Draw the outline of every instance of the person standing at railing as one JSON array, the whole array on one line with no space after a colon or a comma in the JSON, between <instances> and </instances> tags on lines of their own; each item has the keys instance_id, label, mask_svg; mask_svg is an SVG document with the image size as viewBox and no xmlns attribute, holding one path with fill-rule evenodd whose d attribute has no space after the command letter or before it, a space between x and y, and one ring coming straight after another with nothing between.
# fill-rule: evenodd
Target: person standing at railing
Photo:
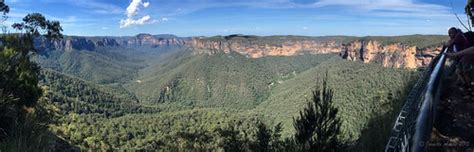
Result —
<instances>
[{"instance_id":1,"label":"person standing at railing","mask_svg":"<svg viewBox=\"0 0 474 152\"><path fill-rule=\"evenodd\" d=\"M468 39L464 36L464 34L460 29L453 27L452 27L448 30L448 34L450 38L450 39L445 45L447 48L448 46L448 52L454 52L453 47L454 44L458 50L462 50L469 47L469 43Z\"/></svg>"},{"instance_id":2,"label":"person standing at railing","mask_svg":"<svg viewBox=\"0 0 474 152\"><path fill-rule=\"evenodd\" d=\"M469 41L468 40L460 29L457 29L453 27L448 30L448 32L450 39L446 44L445 46L451 48L448 48L448 49L447 57L453 58L454 60L453 65L457 66L456 67L456 73L458 78L458 82L462 87L462 89L466 90L470 90L471 88L471 73L474 72L474 48L469 45ZM466 53L469 49L473 50L473 54L466 54ZM453 52L453 45L456 46L457 52Z\"/></svg>"},{"instance_id":3,"label":"person standing at railing","mask_svg":"<svg viewBox=\"0 0 474 152\"><path fill-rule=\"evenodd\" d=\"M451 27L448 31L448 35L450 39L445 45L448 49L447 53L457 53L453 51L457 51L462 50L468 47L469 47L469 42L461 30L454 27ZM455 70L457 77L457 82L463 86L467 83L464 78L463 70L461 61L460 63L461 58L453 58L453 64L451 64L457 68L453 69ZM453 71L448 71L449 75L451 75ZM454 46L456 46L456 50L454 50Z\"/></svg>"}]
</instances>

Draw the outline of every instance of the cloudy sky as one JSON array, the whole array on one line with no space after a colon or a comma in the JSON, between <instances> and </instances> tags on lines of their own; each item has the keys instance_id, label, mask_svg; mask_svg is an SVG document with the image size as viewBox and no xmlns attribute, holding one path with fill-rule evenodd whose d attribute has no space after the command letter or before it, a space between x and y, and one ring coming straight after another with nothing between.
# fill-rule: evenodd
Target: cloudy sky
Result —
<instances>
[{"instance_id":1,"label":"cloudy sky","mask_svg":"<svg viewBox=\"0 0 474 152\"><path fill-rule=\"evenodd\" d=\"M313 36L336 35L352 35L356 36L377 35L437 34L446 34L446 30L452 26L461 26L455 17L454 12L458 14L462 21L467 22L463 10L466 0L452 0L453 8L449 0L6 0L6 4L10 6L9 20L3 24L9 24L20 21L27 13L40 12L50 19L60 21L63 26L65 34L70 35L95 36L100 35L116 36L135 35L139 33L164 34L174 34L180 36L204 36L238 34L267 35L304 35Z\"/></svg>"}]
</instances>

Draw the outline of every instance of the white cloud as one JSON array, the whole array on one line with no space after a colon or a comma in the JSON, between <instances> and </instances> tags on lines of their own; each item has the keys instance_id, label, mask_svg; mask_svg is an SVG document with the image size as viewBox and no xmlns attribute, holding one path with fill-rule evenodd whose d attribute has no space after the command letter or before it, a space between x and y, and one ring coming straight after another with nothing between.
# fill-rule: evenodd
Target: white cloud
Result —
<instances>
[{"instance_id":1,"label":"white cloud","mask_svg":"<svg viewBox=\"0 0 474 152\"><path fill-rule=\"evenodd\" d=\"M142 2L142 0L132 0L132 1L127 8L125 13L127 16L127 18L120 21L120 28L124 28L128 27L132 25L142 25L151 21L151 17L148 15L146 15L138 19L135 18L135 17L140 9L139 7L142 6L145 8L147 8L150 4L150 2Z\"/></svg>"},{"instance_id":2,"label":"white cloud","mask_svg":"<svg viewBox=\"0 0 474 152\"><path fill-rule=\"evenodd\" d=\"M138 8L142 2L140 1L142 0L132 0L132 1L126 9L126 13L127 17L131 18L132 17L138 12L139 8Z\"/></svg>"},{"instance_id":3,"label":"white cloud","mask_svg":"<svg viewBox=\"0 0 474 152\"><path fill-rule=\"evenodd\" d=\"M169 19L165 17L160 20L164 21L168 21Z\"/></svg>"},{"instance_id":4,"label":"white cloud","mask_svg":"<svg viewBox=\"0 0 474 152\"><path fill-rule=\"evenodd\" d=\"M120 28L124 28L129 26L132 25L142 25L150 21L151 21L151 17L147 15L141 18L136 20L129 18L120 21Z\"/></svg>"}]
</instances>

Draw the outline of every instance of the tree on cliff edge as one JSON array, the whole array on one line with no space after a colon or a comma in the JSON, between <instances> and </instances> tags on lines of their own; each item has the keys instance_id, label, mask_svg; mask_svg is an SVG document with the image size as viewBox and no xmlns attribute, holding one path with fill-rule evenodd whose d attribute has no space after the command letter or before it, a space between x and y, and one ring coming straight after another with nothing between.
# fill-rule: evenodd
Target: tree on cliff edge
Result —
<instances>
[{"instance_id":1,"label":"tree on cliff edge","mask_svg":"<svg viewBox=\"0 0 474 152\"><path fill-rule=\"evenodd\" d=\"M22 33L8 34L4 33L0 35L0 116L0 151L45 151L49 143L44 140L47 130L47 126L51 118L49 114L48 109L43 106L45 100L41 98L43 90L38 85L38 79L39 67L34 63L30 61L31 52L35 52L33 38L43 35L47 38L62 38L60 22L46 20L44 16L38 13L32 13L23 18L23 22L13 24L12 27ZM7 19L6 14L10 11L8 6L2 0L0 3L0 10L3 14L3 19L1 23Z\"/></svg>"},{"instance_id":2,"label":"tree on cliff edge","mask_svg":"<svg viewBox=\"0 0 474 152\"><path fill-rule=\"evenodd\" d=\"M307 102L306 107L299 113L299 117L293 119L293 124L296 131L294 138L296 143L299 150L304 151L337 151L343 145L338 138L340 132L341 120L337 117L338 109L332 105L333 89L328 88L327 83L327 73L323 80L322 87L317 87L313 92L312 100Z\"/></svg>"}]
</instances>

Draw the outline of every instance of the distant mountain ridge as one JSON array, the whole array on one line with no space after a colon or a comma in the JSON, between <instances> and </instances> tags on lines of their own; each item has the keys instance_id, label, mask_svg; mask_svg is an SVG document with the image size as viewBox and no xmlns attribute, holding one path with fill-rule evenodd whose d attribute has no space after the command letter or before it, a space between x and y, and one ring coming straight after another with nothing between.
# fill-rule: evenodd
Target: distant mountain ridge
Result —
<instances>
[{"instance_id":1,"label":"distant mountain ridge","mask_svg":"<svg viewBox=\"0 0 474 152\"><path fill-rule=\"evenodd\" d=\"M102 47L129 47L152 46L184 46L192 48L194 54L210 54L236 52L251 58L257 58L269 56L292 56L304 54L319 54L338 53L342 58L353 61L358 61L379 63L386 67L403 68L414 68L426 66L431 60L436 55L440 52L442 42L447 40L447 36L437 35L415 35L403 36L381 37L362 37L340 36L311 37L301 36L259 36L237 35L206 37L197 37L185 38L167 34L163 35L154 35L142 33L135 36L115 37L103 36L105 37L91 37L69 36L57 41L52 41L41 38L35 41L36 47L40 50L63 50L67 51L76 50L86 50L93 51L97 48Z\"/></svg>"},{"instance_id":2,"label":"distant mountain ridge","mask_svg":"<svg viewBox=\"0 0 474 152\"><path fill-rule=\"evenodd\" d=\"M118 46L127 47L134 47L146 45L155 46L163 46L184 45L187 38L183 38L172 35L159 35L143 34L139 34L135 36L115 37L106 36L94 37L70 36L66 36L65 38L58 40L50 40L43 38L39 38L35 40L35 47L40 50L63 50L67 51L76 50L84 50L93 51L99 47L120 47Z\"/></svg>"}]
</instances>

